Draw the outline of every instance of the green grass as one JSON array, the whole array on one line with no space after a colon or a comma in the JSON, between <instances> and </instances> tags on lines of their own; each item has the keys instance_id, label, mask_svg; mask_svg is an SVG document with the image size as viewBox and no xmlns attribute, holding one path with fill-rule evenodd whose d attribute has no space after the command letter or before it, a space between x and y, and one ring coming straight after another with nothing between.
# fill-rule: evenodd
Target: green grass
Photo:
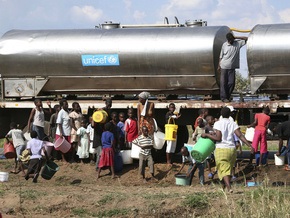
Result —
<instances>
[{"instance_id":1,"label":"green grass","mask_svg":"<svg viewBox=\"0 0 290 218\"><path fill-rule=\"evenodd\" d=\"M43 196L43 193L35 190L22 190L24 191L20 191L19 194L21 195L22 199L29 200L35 200Z\"/></svg>"},{"instance_id":2,"label":"green grass","mask_svg":"<svg viewBox=\"0 0 290 218\"><path fill-rule=\"evenodd\" d=\"M165 199L178 197L178 193L173 193L167 194L163 193L151 194L147 193L149 194L146 194L142 196L144 199L151 200L163 200Z\"/></svg>"},{"instance_id":3,"label":"green grass","mask_svg":"<svg viewBox=\"0 0 290 218\"><path fill-rule=\"evenodd\" d=\"M113 196L114 195L110 194L103 197L103 198L98 201L98 202L100 205L104 205L112 201L113 200Z\"/></svg>"},{"instance_id":4,"label":"green grass","mask_svg":"<svg viewBox=\"0 0 290 218\"><path fill-rule=\"evenodd\" d=\"M1 138L3 139L0 139L0 148L3 148L5 138Z\"/></svg>"},{"instance_id":5,"label":"green grass","mask_svg":"<svg viewBox=\"0 0 290 218\"><path fill-rule=\"evenodd\" d=\"M83 208L73 208L72 211L73 214L80 217L87 217L91 215L90 212Z\"/></svg>"},{"instance_id":6,"label":"green grass","mask_svg":"<svg viewBox=\"0 0 290 218\"><path fill-rule=\"evenodd\" d=\"M129 209L124 209L126 208L120 209L115 208L117 209L108 210L99 212L97 216L100 217L112 217L114 216L118 217L127 215L129 213Z\"/></svg>"}]
</instances>

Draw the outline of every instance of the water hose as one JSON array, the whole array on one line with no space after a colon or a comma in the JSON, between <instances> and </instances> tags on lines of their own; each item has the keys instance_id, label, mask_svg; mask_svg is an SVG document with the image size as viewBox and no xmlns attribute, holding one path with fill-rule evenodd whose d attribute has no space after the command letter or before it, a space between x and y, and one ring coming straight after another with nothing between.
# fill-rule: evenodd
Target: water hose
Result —
<instances>
[{"instance_id":1,"label":"water hose","mask_svg":"<svg viewBox=\"0 0 290 218\"><path fill-rule=\"evenodd\" d=\"M231 31L239 32L243 33L247 33L252 31L250 30L243 30L234 28L230 28Z\"/></svg>"}]
</instances>

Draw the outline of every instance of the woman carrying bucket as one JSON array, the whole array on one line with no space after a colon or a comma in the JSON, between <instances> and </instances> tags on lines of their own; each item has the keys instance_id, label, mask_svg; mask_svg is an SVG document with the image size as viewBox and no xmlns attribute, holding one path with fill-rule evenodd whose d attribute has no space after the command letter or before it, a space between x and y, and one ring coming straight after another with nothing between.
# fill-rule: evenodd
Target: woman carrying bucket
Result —
<instances>
[{"instance_id":1,"label":"woman carrying bucket","mask_svg":"<svg viewBox=\"0 0 290 218\"><path fill-rule=\"evenodd\" d=\"M138 135L141 135L142 133L142 126L146 126L148 129L150 137L151 136L153 136L154 132L154 114L155 106L153 102L149 102L148 99L150 95L150 93L146 92L142 92L138 95L139 99L139 104L137 105L138 131Z\"/></svg>"},{"instance_id":2,"label":"woman carrying bucket","mask_svg":"<svg viewBox=\"0 0 290 218\"><path fill-rule=\"evenodd\" d=\"M204 138L208 138L216 142L215 157L218 174L220 180L224 182L225 186L229 192L232 192L230 182L231 176L231 172L234 164L236 160L236 148L234 142L234 133L248 146L251 148L251 152L254 153L254 149L241 132L238 125L233 121L229 119L231 111L228 107L223 107L221 111L222 118L214 124L214 131L217 133L214 135L207 133L203 133L201 136Z\"/></svg>"},{"instance_id":3,"label":"woman carrying bucket","mask_svg":"<svg viewBox=\"0 0 290 218\"><path fill-rule=\"evenodd\" d=\"M65 99L61 99L59 103L61 108L60 112L58 114L56 121L57 126L56 133L56 138L55 136L56 142L58 138L63 137L65 138L67 142L70 142L71 140L71 131L72 121L70 117L69 116L68 107L68 103ZM61 152L63 162L67 162L66 160L63 152Z\"/></svg>"}]
</instances>

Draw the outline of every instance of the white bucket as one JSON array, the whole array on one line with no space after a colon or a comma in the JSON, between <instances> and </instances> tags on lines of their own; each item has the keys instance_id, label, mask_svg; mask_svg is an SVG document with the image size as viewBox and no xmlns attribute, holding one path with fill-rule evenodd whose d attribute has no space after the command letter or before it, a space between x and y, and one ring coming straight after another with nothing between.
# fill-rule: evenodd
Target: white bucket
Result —
<instances>
[{"instance_id":1,"label":"white bucket","mask_svg":"<svg viewBox=\"0 0 290 218\"><path fill-rule=\"evenodd\" d=\"M156 149L161 150L163 148L165 141L165 134L163 132L157 131L158 132L154 132L154 143L153 147Z\"/></svg>"},{"instance_id":2,"label":"white bucket","mask_svg":"<svg viewBox=\"0 0 290 218\"><path fill-rule=\"evenodd\" d=\"M255 129L256 128L251 127L246 129L245 137L248 141L252 142L254 137Z\"/></svg>"},{"instance_id":3,"label":"white bucket","mask_svg":"<svg viewBox=\"0 0 290 218\"><path fill-rule=\"evenodd\" d=\"M9 173L7 172L0 172L0 182L7 182L9 177Z\"/></svg>"},{"instance_id":4,"label":"white bucket","mask_svg":"<svg viewBox=\"0 0 290 218\"><path fill-rule=\"evenodd\" d=\"M26 132L25 131L24 136L27 141L31 140L30 133Z\"/></svg>"},{"instance_id":5,"label":"white bucket","mask_svg":"<svg viewBox=\"0 0 290 218\"><path fill-rule=\"evenodd\" d=\"M124 164L132 164L133 162L133 160L131 156L131 150L121 150L120 152L122 157L123 163Z\"/></svg>"},{"instance_id":6,"label":"white bucket","mask_svg":"<svg viewBox=\"0 0 290 218\"><path fill-rule=\"evenodd\" d=\"M285 156L278 156L275 154L274 153L275 165L279 166L284 165L285 160Z\"/></svg>"},{"instance_id":7,"label":"white bucket","mask_svg":"<svg viewBox=\"0 0 290 218\"><path fill-rule=\"evenodd\" d=\"M131 158L135 159L139 159L139 154L141 150L141 148L135 144L133 143L132 142L131 154Z\"/></svg>"}]
</instances>

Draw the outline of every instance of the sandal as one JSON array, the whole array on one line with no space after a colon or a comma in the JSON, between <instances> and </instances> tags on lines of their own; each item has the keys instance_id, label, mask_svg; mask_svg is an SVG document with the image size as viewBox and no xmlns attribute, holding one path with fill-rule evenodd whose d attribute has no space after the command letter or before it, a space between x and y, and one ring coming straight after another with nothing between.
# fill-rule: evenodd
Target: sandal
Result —
<instances>
[{"instance_id":1,"label":"sandal","mask_svg":"<svg viewBox=\"0 0 290 218\"><path fill-rule=\"evenodd\" d=\"M285 171L290 171L290 169L287 165L287 167L285 167Z\"/></svg>"},{"instance_id":2,"label":"sandal","mask_svg":"<svg viewBox=\"0 0 290 218\"><path fill-rule=\"evenodd\" d=\"M12 170L9 172L13 174L17 174L21 171L16 171Z\"/></svg>"}]
</instances>

